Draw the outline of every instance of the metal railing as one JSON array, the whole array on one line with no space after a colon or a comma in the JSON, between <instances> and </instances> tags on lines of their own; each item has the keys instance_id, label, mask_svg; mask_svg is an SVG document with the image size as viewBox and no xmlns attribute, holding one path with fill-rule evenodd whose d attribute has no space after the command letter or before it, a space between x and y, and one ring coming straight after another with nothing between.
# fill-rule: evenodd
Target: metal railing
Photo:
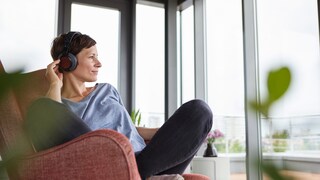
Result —
<instances>
[{"instance_id":1,"label":"metal railing","mask_svg":"<svg viewBox=\"0 0 320 180\"><path fill-rule=\"evenodd\" d=\"M263 123L262 128L263 134L262 140L263 152L272 153L282 152L293 153L320 153L320 129L316 126L320 127L320 115L315 115L311 116L282 117L272 117L267 120L262 119ZM215 116L213 129L218 129L225 134L224 138L216 140L215 145L219 153L246 153L245 130L245 118L242 116ZM143 122L142 126L150 127L163 125L164 120L164 114L160 113L147 112L143 112ZM288 138L281 138L281 134L276 138L271 138L276 135L274 134L284 130L288 133Z\"/></svg>"}]
</instances>

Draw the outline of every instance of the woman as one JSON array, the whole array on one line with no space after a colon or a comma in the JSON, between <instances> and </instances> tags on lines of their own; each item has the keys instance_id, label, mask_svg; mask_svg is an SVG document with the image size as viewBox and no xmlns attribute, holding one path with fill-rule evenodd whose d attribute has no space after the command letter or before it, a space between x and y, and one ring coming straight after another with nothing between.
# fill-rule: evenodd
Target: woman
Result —
<instances>
[{"instance_id":1,"label":"woman","mask_svg":"<svg viewBox=\"0 0 320 180\"><path fill-rule=\"evenodd\" d=\"M122 103L120 95L114 87L107 83L98 83L93 87L86 87L84 82L95 82L97 79L97 75L102 65L98 58L98 54L95 41L87 35L76 32L70 32L66 34L62 34L54 39L52 44L51 55L54 61L47 66L46 76L50 86L46 98L41 98L33 103L29 110L26 121L26 129L32 140L37 150L43 150L66 142L90 131L103 128L115 130L125 135L130 141L134 150L140 175L144 179L153 175L168 174L182 174L201 145L212 126L212 112L206 103L200 100L193 100L182 105L164 124L161 128L147 128L135 127L131 120L130 116ZM143 140L151 140L146 146ZM43 128L40 124L46 124L47 128Z\"/></svg>"}]
</instances>

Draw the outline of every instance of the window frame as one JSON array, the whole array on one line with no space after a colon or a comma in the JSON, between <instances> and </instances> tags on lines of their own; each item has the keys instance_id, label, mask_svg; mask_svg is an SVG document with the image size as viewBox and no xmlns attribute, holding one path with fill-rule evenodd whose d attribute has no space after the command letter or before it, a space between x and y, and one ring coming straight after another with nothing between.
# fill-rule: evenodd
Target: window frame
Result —
<instances>
[{"instance_id":1,"label":"window frame","mask_svg":"<svg viewBox=\"0 0 320 180\"><path fill-rule=\"evenodd\" d=\"M108 7L120 10L120 28L119 36L120 34L119 47L120 51L119 53L118 86L117 88L122 98L124 104L127 110L131 110L133 106L134 102L134 96L133 83L134 75L133 70L134 52L135 46L134 31L135 9L134 2L123 0L110 0L106 1L100 0L59 0L58 17L58 34L70 31L71 21L71 4L74 3L89 5L93 6Z\"/></svg>"}]
</instances>

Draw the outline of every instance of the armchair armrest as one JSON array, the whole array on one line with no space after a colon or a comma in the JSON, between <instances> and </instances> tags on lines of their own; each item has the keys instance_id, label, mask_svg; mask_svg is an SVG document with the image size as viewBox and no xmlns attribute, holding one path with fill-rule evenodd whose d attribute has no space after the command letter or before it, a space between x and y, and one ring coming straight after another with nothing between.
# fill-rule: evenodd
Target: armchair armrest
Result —
<instances>
[{"instance_id":1,"label":"armchair armrest","mask_svg":"<svg viewBox=\"0 0 320 180\"><path fill-rule=\"evenodd\" d=\"M111 180L115 179L120 180L132 180L141 179L137 167L134 153L131 145L128 139L123 135L112 130L105 130L98 130L90 132L64 144L30 155L22 157L17 168L18 173L21 179L46 179L50 176L50 179L106 179Z\"/></svg>"}]
</instances>

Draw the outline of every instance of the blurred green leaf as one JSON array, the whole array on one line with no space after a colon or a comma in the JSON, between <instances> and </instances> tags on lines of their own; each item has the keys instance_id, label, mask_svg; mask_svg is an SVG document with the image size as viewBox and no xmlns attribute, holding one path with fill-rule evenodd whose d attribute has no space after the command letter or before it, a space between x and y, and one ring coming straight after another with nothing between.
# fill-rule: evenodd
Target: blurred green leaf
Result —
<instances>
[{"instance_id":1,"label":"blurred green leaf","mask_svg":"<svg viewBox=\"0 0 320 180\"><path fill-rule=\"evenodd\" d=\"M0 92L0 99L6 94L8 90L12 88L21 87L23 83L23 79L20 75L22 71L20 70L12 73L6 73L4 72L0 73L0 85L1 83Z\"/></svg>"},{"instance_id":2,"label":"blurred green leaf","mask_svg":"<svg viewBox=\"0 0 320 180\"><path fill-rule=\"evenodd\" d=\"M269 72L268 77L268 84L269 101L272 102L276 101L277 100L282 96L283 96L288 89L291 82L291 75L290 71L288 67L282 67L280 68Z\"/></svg>"},{"instance_id":3,"label":"blurred green leaf","mask_svg":"<svg viewBox=\"0 0 320 180\"><path fill-rule=\"evenodd\" d=\"M139 126L141 122L141 113L139 113L137 124Z\"/></svg>"},{"instance_id":4,"label":"blurred green leaf","mask_svg":"<svg viewBox=\"0 0 320 180\"><path fill-rule=\"evenodd\" d=\"M130 115L130 116L132 120L133 124L135 124L135 111L133 110Z\"/></svg>"},{"instance_id":5,"label":"blurred green leaf","mask_svg":"<svg viewBox=\"0 0 320 180\"><path fill-rule=\"evenodd\" d=\"M133 110L131 113L131 117L133 124L134 124L138 126L140 125L141 121L141 114L140 109L136 110Z\"/></svg>"},{"instance_id":6,"label":"blurred green leaf","mask_svg":"<svg viewBox=\"0 0 320 180\"><path fill-rule=\"evenodd\" d=\"M281 175L279 170L274 164L270 163L262 163L262 166L261 166L264 173L272 180L293 180L293 178L288 176L286 176L282 174Z\"/></svg>"},{"instance_id":7,"label":"blurred green leaf","mask_svg":"<svg viewBox=\"0 0 320 180\"><path fill-rule=\"evenodd\" d=\"M266 100L263 101L259 103L255 101L252 101L249 103L252 109L254 109L258 111L264 116L268 118L269 116L270 109L274 102L280 99L287 91L290 85L291 81L291 73L289 68L287 67L280 67L280 68L269 71L268 76L267 83L266 87L267 85L268 92Z\"/></svg>"},{"instance_id":8,"label":"blurred green leaf","mask_svg":"<svg viewBox=\"0 0 320 180\"><path fill-rule=\"evenodd\" d=\"M255 102L250 102L250 105L252 109L254 109L258 111L264 116L268 118L269 116L270 103L268 102L262 103L264 104L260 103L262 104L258 104Z\"/></svg>"},{"instance_id":9,"label":"blurred green leaf","mask_svg":"<svg viewBox=\"0 0 320 180\"><path fill-rule=\"evenodd\" d=\"M22 71L23 70L21 70L11 73L0 72L0 83L1 84L0 89L0 100L4 97L9 90L13 88L21 88L23 84L24 80L22 76L20 75ZM0 160L0 170L4 170L7 166L9 168L15 166L18 158L22 153L21 151L24 150L25 145L26 145L25 141L18 139L19 143L18 143L17 147L12 148L12 150L8 153L7 154L5 159L3 158L1 162Z\"/></svg>"}]
</instances>

